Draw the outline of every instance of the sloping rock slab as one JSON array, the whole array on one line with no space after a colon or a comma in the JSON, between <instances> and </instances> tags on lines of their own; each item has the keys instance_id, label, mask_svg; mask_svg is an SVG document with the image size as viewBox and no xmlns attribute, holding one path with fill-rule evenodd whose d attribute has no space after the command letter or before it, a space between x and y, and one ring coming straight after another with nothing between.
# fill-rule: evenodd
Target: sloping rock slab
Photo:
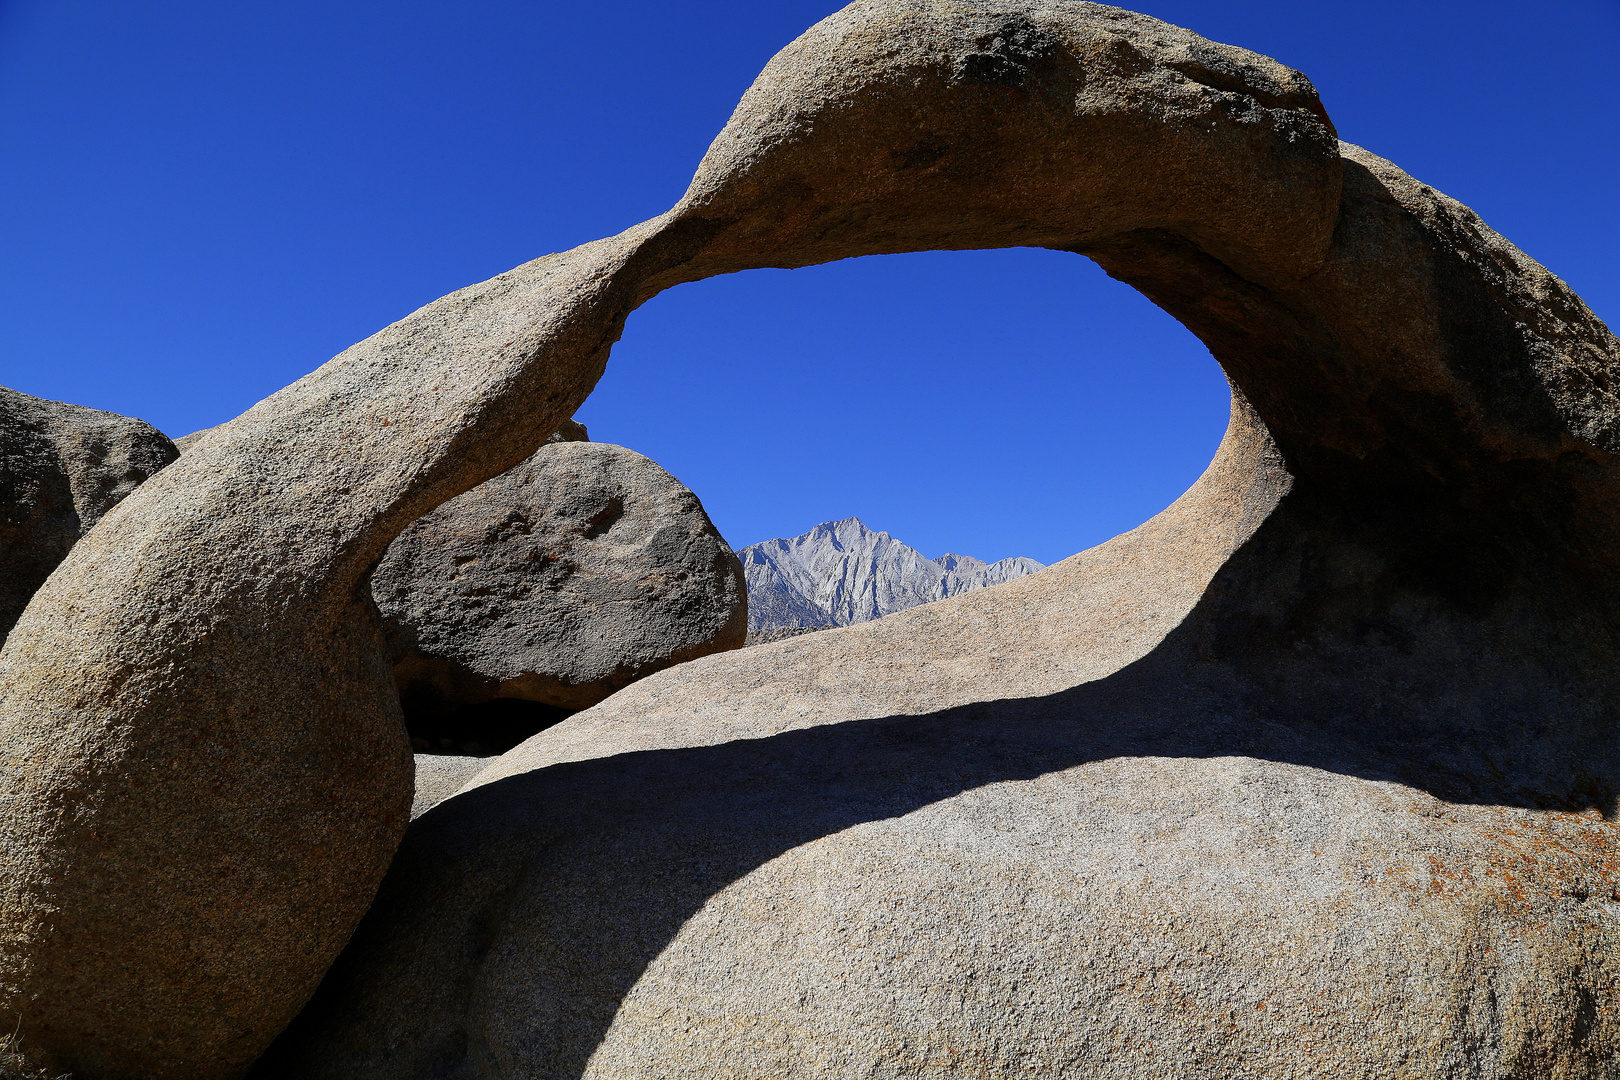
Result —
<instances>
[{"instance_id":1,"label":"sloping rock slab","mask_svg":"<svg viewBox=\"0 0 1620 1080\"><path fill-rule=\"evenodd\" d=\"M413 821L456 792L488 765L491 758L469 756L416 754L414 758L415 774L414 796L410 813Z\"/></svg>"}]
</instances>

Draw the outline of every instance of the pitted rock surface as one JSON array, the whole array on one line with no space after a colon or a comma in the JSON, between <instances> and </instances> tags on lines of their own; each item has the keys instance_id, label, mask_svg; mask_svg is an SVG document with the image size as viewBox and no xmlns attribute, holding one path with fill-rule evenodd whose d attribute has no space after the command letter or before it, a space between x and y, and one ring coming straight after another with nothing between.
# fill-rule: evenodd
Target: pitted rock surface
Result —
<instances>
[{"instance_id":1,"label":"pitted rock surface","mask_svg":"<svg viewBox=\"0 0 1620 1080\"><path fill-rule=\"evenodd\" d=\"M563 422L558 428L546 441L547 445L563 442L590 442L588 431L585 425L572 419Z\"/></svg>"},{"instance_id":2,"label":"pitted rock surface","mask_svg":"<svg viewBox=\"0 0 1620 1080\"><path fill-rule=\"evenodd\" d=\"M693 494L654 462L624 447L580 441L550 442L516 468L463 494L415 522L393 543L372 578L371 589L385 623L407 714L417 699L427 708L476 703L497 697L520 698L575 711L595 704L631 682L669 666L743 644L747 631L746 592L739 563Z\"/></svg>"},{"instance_id":3,"label":"pitted rock surface","mask_svg":"<svg viewBox=\"0 0 1620 1080\"><path fill-rule=\"evenodd\" d=\"M189 448L210 434L215 428L208 428L199 430L174 439L174 444L180 453L184 454Z\"/></svg>"},{"instance_id":4,"label":"pitted rock surface","mask_svg":"<svg viewBox=\"0 0 1620 1080\"><path fill-rule=\"evenodd\" d=\"M1616 702L1620 343L1568 288L1453 201L1337 137L1308 79L1273 61L1116 8L1041 0L862 0L819 23L770 62L667 215L437 300L224 426L119 504L61 563L0 652L0 1016L37 1060L84 1076L237 1077L296 1011L377 898L314 1002L260 1066L260 1076L1010 1075L1048 1067L1072 1076L1611 1077L1620 1049L1617 995ZM1071 249L1140 289L1203 338L1234 384L1234 425L1210 473L1153 523L1038 574L864 624L697 660L652 676L541 734L417 820L378 893L411 804L411 761L365 576L411 520L525 459L588 395L630 310L665 287L720 273L901 251L1022 245Z\"/></svg>"},{"instance_id":5,"label":"pitted rock surface","mask_svg":"<svg viewBox=\"0 0 1620 1080\"><path fill-rule=\"evenodd\" d=\"M589 441L588 430L584 425L572 419L564 421L552 435L547 439L548 443L568 441ZM199 430L173 440L174 444L182 454L195 444L225 426L223 425Z\"/></svg>"},{"instance_id":6,"label":"pitted rock surface","mask_svg":"<svg viewBox=\"0 0 1620 1080\"><path fill-rule=\"evenodd\" d=\"M178 456L174 444L148 423L112 413L38 398L0 387L0 643L4 640L34 593L77 541L119 500Z\"/></svg>"}]
</instances>

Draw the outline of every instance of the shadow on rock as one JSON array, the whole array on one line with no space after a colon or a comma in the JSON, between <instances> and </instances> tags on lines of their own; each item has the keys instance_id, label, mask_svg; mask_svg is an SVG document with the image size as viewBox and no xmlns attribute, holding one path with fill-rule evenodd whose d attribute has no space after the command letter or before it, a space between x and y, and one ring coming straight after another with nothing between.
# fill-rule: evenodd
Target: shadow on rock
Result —
<instances>
[{"instance_id":1,"label":"shadow on rock","mask_svg":"<svg viewBox=\"0 0 1620 1080\"><path fill-rule=\"evenodd\" d=\"M1485 582L1425 581L1372 521L1353 528L1297 489L1220 572L1193 613L1148 656L1107 678L1043 697L989 701L927 715L855 720L737 741L556 764L471 788L414 823L372 911L315 999L257 1069L255 1077L649 1077L731 1065L803 1075L945 1055L953 1069L1011 1069L1014 1051L1076 1076L1155 1061L1172 1076L1244 1061L1259 1075L1315 1075L1308 1061L1267 1063L1248 1026L1297 1024L1296 1054L1339 1038L1375 1063L1395 1053L1436 1065L1458 1052L1493 1076L1526 1063L1600 1061L1617 1046L1616 1028L1580 1006L1617 990L1590 951L1613 947L1612 880L1615 758L1592 673L1606 641L1576 651L1541 627L1578 616L1580 600L1512 569ZM1087 1017L1049 1022L1044 1041L961 1050L976 1037L971 1008L1046 1016L1053 996L1089 1001ZM1422 1032L1428 1006L1485 1017L1480 1032ZM1514 966L1491 959L1551 925L1561 940ZM1177 967L1190 979L1150 1000L1122 984ZM1428 979L1434 1001L1418 1002L1402 985ZM1277 590L1301 599L1290 611L1262 603ZM1294 994L1287 1007L1263 1014L1272 993ZM1099 1045L1137 1028L1138 1044Z\"/></svg>"}]
</instances>

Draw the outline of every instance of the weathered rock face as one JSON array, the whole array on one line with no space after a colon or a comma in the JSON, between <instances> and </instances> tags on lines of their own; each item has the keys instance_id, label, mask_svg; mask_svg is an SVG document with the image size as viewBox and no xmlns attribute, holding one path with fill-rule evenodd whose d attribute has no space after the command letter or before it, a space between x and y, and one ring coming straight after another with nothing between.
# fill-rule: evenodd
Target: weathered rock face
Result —
<instances>
[{"instance_id":1,"label":"weathered rock face","mask_svg":"<svg viewBox=\"0 0 1620 1080\"><path fill-rule=\"evenodd\" d=\"M562 442L589 442L589 435L586 426L573 419L567 419L558 428L546 441L547 445Z\"/></svg>"},{"instance_id":2,"label":"weathered rock face","mask_svg":"<svg viewBox=\"0 0 1620 1080\"><path fill-rule=\"evenodd\" d=\"M1006 558L990 564L969 556L947 554L934 561L884 532L874 532L856 517L824 523L801 535L753 544L739 551L749 595L749 628L753 631L852 624L1027 575L1043 568L1041 563L1025 557Z\"/></svg>"},{"instance_id":3,"label":"weathered rock face","mask_svg":"<svg viewBox=\"0 0 1620 1080\"><path fill-rule=\"evenodd\" d=\"M31 597L76 542L118 501L178 456L175 446L160 432L144 422L108 412L36 398L0 386L0 643L4 640Z\"/></svg>"},{"instance_id":4,"label":"weathered rock face","mask_svg":"<svg viewBox=\"0 0 1620 1080\"><path fill-rule=\"evenodd\" d=\"M370 588L385 622L408 717L413 699L427 699L422 707L476 703L498 697L520 698L576 711L594 704L638 678L708 653L741 646L747 631L746 593L738 560L710 521L696 496L648 458L622 447L579 441L550 442L517 468L466 492L414 523L394 542L373 575Z\"/></svg>"},{"instance_id":5,"label":"weathered rock face","mask_svg":"<svg viewBox=\"0 0 1620 1080\"><path fill-rule=\"evenodd\" d=\"M826 19L770 62L668 215L448 296L373 337L209 436L119 505L63 560L0 653L0 1016L38 1060L95 1077L236 1077L306 997L371 900L409 811L412 767L379 632L360 596L368 571L411 520L527 458L588 393L629 310L664 287L718 273L913 249L1040 245L1083 252L1163 305L1207 343L1238 389L1233 431L1206 480L1150 525L1039 574L853 627L701 659L648 678L535 738L416 822L378 902L312 1007L263 1066L265 1076L994 1075L1055 1062L1070 1076L1610 1076L1617 1053L1615 852L1617 611L1620 343L1563 284L1453 202L1336 136L1306 78L1272 61L1121 10L1082 3L871 0Z\"/></svg>"},{"instance_id":6,"label":"weathered rock face","mask_svg":"<svg viewBox=\"0 0 1620 1080\"><path fill-rule=\"evenodd\" d=\"M571 419L564 421L546 442L575 441L588 441L588 432L585 425ZM189 448L226 425L221 424L215 427L199 430L175 439L174 444L181 453L187 452Z\"/></svg>"}]
</instances>

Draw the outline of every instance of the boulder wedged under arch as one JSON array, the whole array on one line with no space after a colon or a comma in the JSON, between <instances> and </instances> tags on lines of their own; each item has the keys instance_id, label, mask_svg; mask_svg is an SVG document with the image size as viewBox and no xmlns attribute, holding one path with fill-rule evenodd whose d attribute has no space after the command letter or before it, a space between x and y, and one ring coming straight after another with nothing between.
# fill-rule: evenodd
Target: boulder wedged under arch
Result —
<instances>
[{"instance_id":1,"label":"boulder wedged under arch","mask_svg":"<svg viewBox=\"0 0 1620 1080\"><path fill-rule=\"evenodd\" d=\"M1615 888L1615 434L1620 345L1570 290L1455 203L1337 138L1308 80L1273 61L1122 10L1082 3L873 0L827 18L770 62L669 214L455 293L394 324L210 435L115 508L67 557L0 650L0 1011L38 1060L93 1078L239 1076L304 1002L372 899L410 808L410 759L362 581L393 536L428 509L521 461L588 395L630 310L663 288L718 273L904 250L1034 245L1084 252L1164 306L1207 342L1237 388L1234 427L1205 480L1153 523L1030 578L873 623L704 660L653 676L531 741L416 823L376 907L312 1008L264 1068L302 1076L677 1074L1001 1073L1047 1062L1079 1075L1193 1074L1213 1061L1256 1075L1354 1075L1467 1067L1478 1075L1602 1076L1620 1041L1602 1001L1614 994ZM1215 873L1197 853L1224 838L1233 856ZM1269 977L1292 1004L1251 991ZM882 890L854 895L885 864Z\"/></svg>"},{"instance_id":2,"label":"boulder wedged under arch","mask_svg":"<svg viewBox=\"0 0 1620 1080\"><path fill-rule=\"evenodd\" d=\"M431 711L503 698L523 699L573 712L594 705L640 677L709 653L742 646L747 634L747 593L740 564L691 491L649 459L624 447L586 441L562 441L540 449L522 465L452 500L411 525L390 547L370 579L371 592L382 618L407 721L432 721ZM540 729L537 725L513 737L501 750Z\"/></svg>"}]
</instances>

